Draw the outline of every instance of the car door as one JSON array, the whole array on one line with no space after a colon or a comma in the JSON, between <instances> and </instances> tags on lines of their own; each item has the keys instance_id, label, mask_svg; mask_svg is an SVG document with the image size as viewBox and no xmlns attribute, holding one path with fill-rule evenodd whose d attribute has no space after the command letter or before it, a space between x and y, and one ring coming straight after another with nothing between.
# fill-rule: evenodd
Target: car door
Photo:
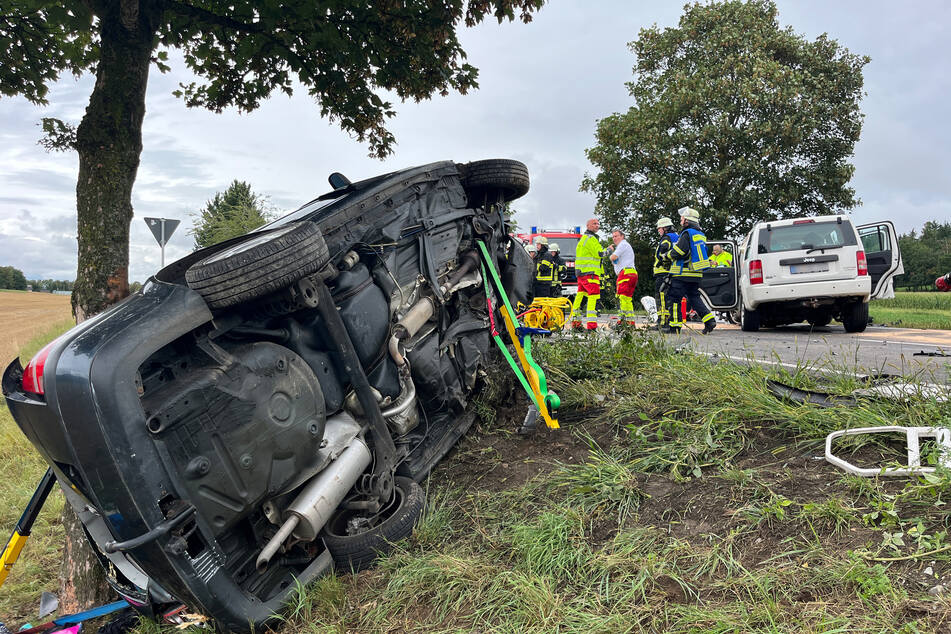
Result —
<instances>
[{"instance_id":1,"label":"car door","mask_svg":"<svg viewBox=\"0 0 951 634\"><path fill-rule=\"evenodd\" d=\"M707 241L708 258L711 254L714 245L720 245L724 250L733 256L733 266L724 266L710 267L703 272L700 289L701 293L711 309L723 311L733 310L737 306L738 290L738 284L737 267L742 259L733 241Z\"/></svg>"},{"instance_id":2,"label":"car door","mask_svg":"<svg viewBox=\"0 0 951 634\"><path fill-rule=\"evenodd\" d=\"M856 226L865 252L869 275L871 279L871 299L888 299L894 297L893 279L904 272L899 246L897 233L891 221Z\"/></svg>"}]
</instances>

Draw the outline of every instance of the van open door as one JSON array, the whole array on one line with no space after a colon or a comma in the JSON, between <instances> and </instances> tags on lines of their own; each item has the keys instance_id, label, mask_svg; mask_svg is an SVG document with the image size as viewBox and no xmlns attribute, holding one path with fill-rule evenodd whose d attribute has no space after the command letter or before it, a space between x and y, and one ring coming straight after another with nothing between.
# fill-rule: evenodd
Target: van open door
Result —
<instances>
[{"instance_id":1,"label":"van open door","mask_svg":"<svg viewBox=\"0 0 951 634\"><path fill-rule=\"evenodd\" d=\"M714 245L719 245L723 251L733 256L729 266L724 265L712 266L704 271L700 287L701 294L712 310L721 311L731 311L737 307L738 293L738 276L736 267L739 263L739 257L735 243L731 241L707 241L707 252L712 265Z\"/></svg>"},{"instance_id":2,"label":"van open door","mask_svg":"<svg viewBox=\"0 0 951 634\"><path fill-rule=\"evenodd\" d=\"M870 299L887 299L894 298L893 278L904 273L899 246L897 233L891 221L856 226L865 252L869 275L871 279L871 292Z\"/></svg>"}]
</instances>

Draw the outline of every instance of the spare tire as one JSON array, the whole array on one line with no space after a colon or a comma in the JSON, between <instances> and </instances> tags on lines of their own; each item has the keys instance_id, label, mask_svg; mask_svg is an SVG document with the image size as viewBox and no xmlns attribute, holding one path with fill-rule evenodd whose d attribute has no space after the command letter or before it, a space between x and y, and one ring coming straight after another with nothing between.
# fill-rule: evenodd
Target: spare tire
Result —
<instances>
[{"instance_id":1,"label":"spare tire","mask_svg":"<svg viewBox=\"0 0 951 634\"><path fill-rule=\"evenodd\" d=\"M509 202L523 196L529 191L530 183L528 168L525 164L515 160L507 159L489 159L469 163L463 166L463 183L470 207L477 207L487 203Z\"/></svg>"},{"instance_id":2,"label":"spare tire","mask_svg":"<svg viewBox=\"0 0 951 634\"><path fill-rule=\"evenodd\" d=\"M305 221L285 225L268 232L263 232L235 245L217 252L191 266L185 273L187 286L200 293L211 309L223 309L264 296L288 286L294 282L321 269L329 260L328 248L318 227L312 222Z\"/></svg>"}]
</instances>

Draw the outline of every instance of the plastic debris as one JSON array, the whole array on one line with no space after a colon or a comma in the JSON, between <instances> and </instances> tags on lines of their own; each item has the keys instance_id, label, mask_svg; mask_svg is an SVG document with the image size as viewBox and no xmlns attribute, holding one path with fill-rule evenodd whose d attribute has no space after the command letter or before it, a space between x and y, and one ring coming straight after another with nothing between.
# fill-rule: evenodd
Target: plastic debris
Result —
<instances>
[{"instance_id":1,"label":"plastic debris","mask_svg":"<svg viewBox=\"0 0 951 634\"><path fill-rule=\"evenodd\" d=\"M852 474L863 477L916 475L935 472L935 467L921 467L920 456L920 439L934 437L940 450L939 462L943 468L951 468L951 429L940 427L923 427L881 426L841 430L830 433L826 438L825 457L828 462ZM858 467L832 454L832 441L842 436L881 433L905 433L907 444L907 466L867 468Z\"/></svg>"}]
</instances>

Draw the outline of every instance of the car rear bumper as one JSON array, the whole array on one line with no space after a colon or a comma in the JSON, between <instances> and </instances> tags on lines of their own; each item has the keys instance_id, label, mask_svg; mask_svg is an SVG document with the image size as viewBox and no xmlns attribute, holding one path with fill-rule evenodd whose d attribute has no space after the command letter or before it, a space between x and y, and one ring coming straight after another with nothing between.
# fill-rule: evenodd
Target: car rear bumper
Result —
<instances>
[{"instance_id":1,"label":"car rear bumper","mask_svg":"<svg viewBox=\"0 0 951 634\"><path fill-rule=\"evenodd\" d=\"M175 530L122 552L105 553L107 541L126 542L152 532L175 516L166 514L165 502L174 490L175 475L165 471L155 443L148 437L144 412L137 393L135 377L140 364L158 348L182 336L212 318L198 294L184 286L153 281L139 294L96 317L96 336L90 336L86 322L66 334L49 354L44 379L47 394L41 398L23 392L20 363L14 360L3 374L2 387L7 404L18 426L51 465L61 485L72 489L67 496L103 560L108 559L122 575L111 574L108 581L124 597L147 613L151 603L163 603L174 597L209 615L232 630L247 631L252 624L262 624L280 610L295 579L278 577L279 567L252 592L231 574L235 566L214 538L204 519L196 516L180 526L201 536L204 549L194 553L181 545ZM330 557L324 554L296 576L303 582L331 569Z\"/></svg>"},{"instance_id":2,"label":"car rear bumper","mask_svg":"<svg viewBox=\"0 0 951 634\"><path fill-rule=\"evenodd\" d=\"M859 278L839 280L779 285L760 284L748 286L743 294L744 305L749 310L754 310L760 305L765 303L794 301L801 300L805 302L816 299L831 298L844 298L853 297L867 302L871 291L870 277L864 276Z\"/></svg>"}]
</instances>

